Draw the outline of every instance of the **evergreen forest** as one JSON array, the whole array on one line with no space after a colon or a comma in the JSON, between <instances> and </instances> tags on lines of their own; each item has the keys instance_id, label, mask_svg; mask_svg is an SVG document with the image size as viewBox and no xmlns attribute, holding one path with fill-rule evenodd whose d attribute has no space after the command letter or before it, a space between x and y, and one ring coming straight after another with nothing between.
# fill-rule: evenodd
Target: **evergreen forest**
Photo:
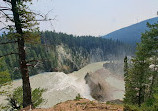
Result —
<instances>
[{"instance_id":1,"label":"evergreen forest","mask_svg":"<svg viewBox=\"0 0 158 111\"><path fill-rule=\"evenodd\" d=\"M131 46L123 43L119 41L115 41L110 39L105 39L97 37L87 36L76 36L70 35L63 33L58 33L50 31L46 31L44 32L39 32L40 34L40 41L39 39L37 43L28 43L26 44L27 60L30 60L32 66L30 67L29 68L30 75L35 75L39 73L45 72L56 71L62 71L66 73L70 73L70 72L78 70L89 63L104 61L111 59L119 59L124 57L124 55L129 55L129 56L133 55L134 51L135 51L134 47ZM18 64L18 57L15 55L11 55L1 58L1 61L3 65L0 70L2 71L6 71L7 70L11 75L12 80L21 78L21 75L19 71ZM13 43L9 43L11 44L1 44L0 47L0 56L3 55L13 52L15 53L17 49L17 45ZM8 39L7 34L3 34L0 39L2 43L9 40Z\"/></svg>"}]
</instances>

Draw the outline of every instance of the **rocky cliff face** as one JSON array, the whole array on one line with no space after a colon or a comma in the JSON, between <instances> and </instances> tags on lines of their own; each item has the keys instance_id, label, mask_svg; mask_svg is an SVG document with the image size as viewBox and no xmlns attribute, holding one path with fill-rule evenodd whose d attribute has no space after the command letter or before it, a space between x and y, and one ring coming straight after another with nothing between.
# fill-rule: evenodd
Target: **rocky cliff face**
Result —
<instances>
[{"instance_id":1,"label":"rocky cliff face","mask_svg":"<svg viewBox=\"0 0 158 111\"><path fill-rule=\"evenodd\" d=\"M68 73L79 70L80 69L87 65L87 64L97 62L104 61L105 59L105 57L103 53L103 50L99 48L94 49L89 51L90 52L85 55L87 56L83 56L86 54L83 54L83 50L82 48L77 50L72 50L65 45L61 44L63 45L60 45L56 46L57 55L58 61L57 59L58 66L58 70L60 71L64 71L62 72Z\"/></svg>"},{"instance_id":2,"label":"rocky cliff face","mask_svg":"<svg viewBox=\"0 0 158 111\"><path fill-rule=\"evenodd\" d=\"M124 91L124 83L123 78L119 75L117 75L111 72L107 69L101 68L103 69L100 69L92 73L87 73L84 79L85 79L86 83L88 84L90 88L91 96L95 99L99 101L103 101L101 102L108 101L118 99L122 100L123 99Z\"/></svg>"},{"instance_id":3,"label":"rocky cliff face","mask_svg":"<svg viewBox=\"0 0 158 111\"><path fill-rule=\"evenodd\" d=\"M58 61L58 67L59 71L64 71L62 72L68 73L79 70L80 69L88 64L89 62L87 57L82 56L82 53L79 51L75 51L75 53L65 45L59 45L57 46L56 46Z\"/></svg>"},{"instance_id":4,"label":"rocky cliff face","mask_svg":"<svg viewBox=\"0 0 158 111\"><path fill-rule=\"evenodd\" d=\"M88 84L90 88L90 92L92 93L90 93L93 98L99 101L103 101L102 102L106 100L106 96L107 94L106 89L107 89L105 81L103 81L100 77L96 76L97 75L93 73L93 74L86 73L88 74L85 76L86 85L87 84Z\"/></svg>"}]
</instances>

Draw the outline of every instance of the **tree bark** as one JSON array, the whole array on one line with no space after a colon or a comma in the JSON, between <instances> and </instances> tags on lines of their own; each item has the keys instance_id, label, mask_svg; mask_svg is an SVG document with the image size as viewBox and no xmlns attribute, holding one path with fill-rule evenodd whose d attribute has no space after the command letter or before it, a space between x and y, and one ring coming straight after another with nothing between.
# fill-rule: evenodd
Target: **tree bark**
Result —
<instances>
[{"instance_id":1,"label":"tree bark","mask_svg":"<svg viewBox=\"0 0 158 111\"><path fill-rule=\"evenodd\" d=\"M25 46L25 41L23 35L22 26L21 28L21 23L17 7L18 0L11 0L12 10L14 18L15 25L17 33L21 36L19 37L18 38L18 46L19 56L19 60L20 70L22 75L23 91L23 107L28 107L26 106L32 105L31 90L31 88L29 78L28 68L26 64L26 53L24 48Z\"/></svg>"}]
</instances>

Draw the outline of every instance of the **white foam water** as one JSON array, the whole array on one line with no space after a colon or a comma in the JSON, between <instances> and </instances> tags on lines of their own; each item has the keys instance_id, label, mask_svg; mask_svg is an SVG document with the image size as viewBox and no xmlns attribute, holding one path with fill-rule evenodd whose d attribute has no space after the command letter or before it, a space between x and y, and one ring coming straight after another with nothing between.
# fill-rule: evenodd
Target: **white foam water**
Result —
<instances>
[{"instance_id":1,"label":"white foam water","mask_svg":"<svg viewBox=\"0 0 158 111\"><path fill-rule=\"evenodd\" d=\"M93 99L90 94L90 89L88 85L85 82L84 78L88 71L89 72L94 72L98 70L99 69L103 68L103 64L106 62L99 62L97 63L93 63L86 66L78 71L74 72L70 74L66 74L62 72L48 72L40 74L30 77L30 81L32 89L38 88L40 88L38 87L47 89L46 92L44 92L42 96L47 101L39 107L43 108L47 108L51 107L56 104L62 102L69 100L73 100L79 93L81 96L81 97L93 100ZM15 88L22 85L22 81L20 80L15 80L17 81L13 81L13 84L11 89L8 89L12 91ZM0 96L0 104L6 102L4 101L5 97L4 96ZM110 79L105 80L108 82L109 82L113 81ZM111 86L115 86L115 84L111 84ZM122 82L120 82L118 81L117 85ZM116 80L115 82L117 82Z\"/></svg>"}]
</instances>

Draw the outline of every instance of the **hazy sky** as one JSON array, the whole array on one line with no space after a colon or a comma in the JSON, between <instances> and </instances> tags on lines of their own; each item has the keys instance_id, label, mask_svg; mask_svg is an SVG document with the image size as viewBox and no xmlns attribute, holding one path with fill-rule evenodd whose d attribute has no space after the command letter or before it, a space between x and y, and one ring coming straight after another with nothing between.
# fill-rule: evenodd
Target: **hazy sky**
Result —
<instances>
[{"instance_id":1,"label":"hazy sky","mask_svg":"<svg viewBox=\"0 0 158 111\"><path fill-rule=\"evenodd\" d=\"M47 13L49 10L54 9L49 13L49 17L54 18L56 15L56 20L52 22L54 26L51 26L49 22L44 22L40 24L41 31L42 30L54 30L58 32L64 32L69 34L80 35L93 35L97 36L100 35L104 35L108 33L121 28L141 21L147 19L158 16L157 15L158 7L158 0L33 0L34 2L32 9L43 13Z\"/></svg>"}]
</instances>

